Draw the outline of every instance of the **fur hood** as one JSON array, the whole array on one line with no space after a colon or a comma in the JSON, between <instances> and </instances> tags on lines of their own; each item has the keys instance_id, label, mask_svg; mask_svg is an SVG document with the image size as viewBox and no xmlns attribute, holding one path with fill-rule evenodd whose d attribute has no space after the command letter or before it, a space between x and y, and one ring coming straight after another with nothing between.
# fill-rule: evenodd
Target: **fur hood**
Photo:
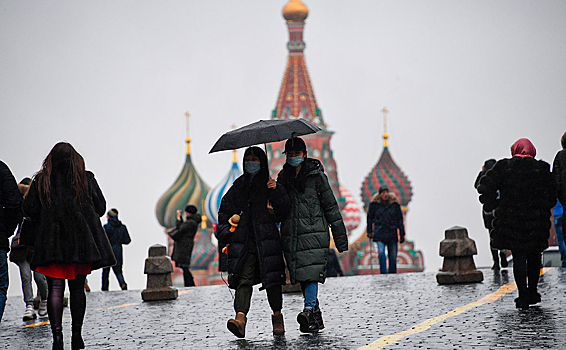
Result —
<instances>
[{"instance_id":1,"label":"fur hood","mask_svg":"<svg viewBox=\"0 0 566 350\"><path fill-rule=\"evenodd\" d=\"M400 202L396 195L392 192L389 192L389 197L387 203L390 204L395 203L400 204ZM371 202L382 203L382 200L378 192L372 198Z\"/></svg>"}]
</instances>

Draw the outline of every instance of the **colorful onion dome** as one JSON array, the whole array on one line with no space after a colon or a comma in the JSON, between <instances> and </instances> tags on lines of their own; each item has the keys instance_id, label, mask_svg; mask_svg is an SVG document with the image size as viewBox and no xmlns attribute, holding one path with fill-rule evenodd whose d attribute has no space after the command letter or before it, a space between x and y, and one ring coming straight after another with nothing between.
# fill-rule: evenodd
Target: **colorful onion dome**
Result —
<instances>
[{"instance_id":1,"label":"colorful onion dome","mask_svg":"<svg viewBox=\"0 0 566 350\"><path fill-rule=\"evenodd\" d=\"M290 0L284 7L282 12L283 16L287 21L296 22L303 22L308 16L308 9L306 5L300 0Z\"/></svg>"},{"instance_id":2,"label":"colorful onion dome","mask_svg":"<svg viewBox=\"0 0 566 350\"><path fill-rule=\"evenodd\" d=\"M237 154L235 150L233 152L233 158L232 165L228 173L224 177L208 194L205 200L205 209L206 215L209 221L213 223L218 223L218 212L223 196L227 193L235 179L236 179L243 174L239 167L237 161Z\"/></svg>"},{"instance_id":3,"label":"colorful onion dome","mask_svg":"<svg viewBox=\"0 0 566 350\"><path fill-rule=\"evenodd\" d=\"M176 222L176 211L180 210L184 211L185 207L190 204L197 207L199 213L203 213L203 204L207 194L208 194L209 188L200 177L192 163L190 152L190 138L186 137L187 149L186 160L180 175L174 183L162 196L156 206L156 215L160 225L166 228L171 228L175 226Z\"/></svg>"},{"instance_id":4,"label":"colorful onion dome","mask_svg":"<svg viewBox=\"0 0 566 350\"><path fill-rule=\"evenodd\" d=\"M361 191L362 199L367 209L372 198L378 191L380 186L387 185L391 192L395 193L399 199L402 207L406 207L410 201L412 196L412 188L410 182L406 176L393 160L388 149L388 139L389 135L386 130L386 123L385 121L383 134L384 142L384 146L383 151L379 160L372 170L365 179L362 185ZM384 106L383 112L386 118L388 111Z\"/></svg>"},{"instance_id":5,"label":"colorful onion dome","mask_svg":"<svg viewBox=\"0 0 566 350\"><path fill-rule=\"evenodd\" d=\"M361 222L362 218L362 210L360 206L356 201L352 195L346 188L346 187L340 184L339 188L341 196L345 198L346 205L341 211L344 223L348 231L354 230L358 227Z\"/></svg>"},{"instance_id":6,"label":"colorful onion dome","mask_svg":"<svg viewBox=\"0 0 566 350\"><path fill-rule=\"evenodd\" d=\"M208 270L209 264L214 261L217 253L217 247L211 243L211 233L207 232L206 229L202 229L199 233L195 239L195 243L192 254L191 261L191 270Z\"/></svg>"}]
</instances>

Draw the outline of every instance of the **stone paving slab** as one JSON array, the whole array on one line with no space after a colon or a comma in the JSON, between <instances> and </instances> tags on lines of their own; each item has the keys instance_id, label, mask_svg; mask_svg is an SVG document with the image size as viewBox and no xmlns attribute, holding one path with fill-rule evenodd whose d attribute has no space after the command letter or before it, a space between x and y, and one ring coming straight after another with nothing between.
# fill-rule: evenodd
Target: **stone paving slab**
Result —
<instances>
[{"instance_id":1,"label":"stone paving slab","mask_svg":"<svg viewBox=\"0 0 566 350\"><path fill-rule=\"evenodd\" d=\"M475 306L464 312L438 321L438 317L477 301L499 290L513 281L511 269L499 271L483 270L485 281L478 284L439 286L433 273L341 277L328 279L320 288L320 301L326 328L317 335L300 334L295 318L302 308L302 295L285 293L283 310L287 334L276 337L272 335L270 313L265 293L255 288L246 331L246 339L239 340L226 330L226 322L233 314L231 292L224 286L180 288L178 300L157 302L142 302L140 291L91 292L87 294L87 313L83 330L83 335L87 349L153 349L157 348L194 349L356 349L370 343L376 349L560 349L566 346L566 269L552 268L541 277L539 288L543 303L526 311L518 311L514 306L515 291L505 294L486 304ZM49 325L35 325L47 318L26 322L22 321L24 304L20 297L10 297L0 327L0 349L50 349L51 335ZM70 315L67 307L64 312L64 329L66 348L70 348ZM373 343L380 338L401 333L406 335L384 346ZM433 324L416 333L413 327L427 320Z\"/></svg>"}]
</instances>

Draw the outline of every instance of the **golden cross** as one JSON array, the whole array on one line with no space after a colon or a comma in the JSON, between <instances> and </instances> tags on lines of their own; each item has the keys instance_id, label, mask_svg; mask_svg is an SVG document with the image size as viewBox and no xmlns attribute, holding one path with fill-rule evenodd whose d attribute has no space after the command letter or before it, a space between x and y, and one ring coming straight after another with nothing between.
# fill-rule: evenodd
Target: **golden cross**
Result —
<instances>
[{"instance_id":1,"label":"golden cross","mask_svg":"<svg viewBox=\"0 0 566 350\"><path fill-rule=\"evenodd\" d=\"M185 111L186 121L186 136L189 137L189 119L190 115L188 111L186 113Z\"/></svg>"},{"instance_id":2,"label":"golden cross","mask_svg":"<svg viewBox=\"0 0 566 350\"><path fill-rule=\"evenodd\" d=\"M389 112L385 106L384 106L382 110L381 111L383 112L384 116L384 133L388 132L387 131L387 115Z\"/></svg>"}]
</instances>

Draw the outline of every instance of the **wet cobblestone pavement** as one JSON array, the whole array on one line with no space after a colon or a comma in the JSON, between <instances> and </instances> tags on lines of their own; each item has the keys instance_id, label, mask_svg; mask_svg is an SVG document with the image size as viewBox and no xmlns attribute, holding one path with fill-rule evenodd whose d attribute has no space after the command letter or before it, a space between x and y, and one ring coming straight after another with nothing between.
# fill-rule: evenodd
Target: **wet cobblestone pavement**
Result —
<instances>
[{"instance_id":1,"label":"wet cobblestone pavement","mask_svg":"<svg viewBox=\"0 0 566 350\"><path fill-rule=\"evenodd\" d=\"M272 336L270 313L265 294L255 288L245 339L239 340L226 330L226 322L233 314L231 294L226 286L180 288L178 300L159 302L142 302L140 291L92 292L87 294L87 313L83 330L83 335L87 349L356 349L501 349L561 349L566 347L566 269L553 268L546 271L540 280L539 289L543 303L524 311L516 310L513 301L516 296L511 269L499 271L483 270L485 282L477 284L444 286L437 285L434 273L344 277L328 279L320 288L320 301L326 328L317 335L300 334L295 318L302 308L301 294L285 294L284 299L285 336ZM20 297L10 297L0 327L0 348L13 349L51 349L51 336L49 324L39 324L47 318L26 322L22 321L24 305ZM65 307L63 324L66 343L66 349L70 349L70 320L69 309Z\"/></svg>"}]
</instances>

